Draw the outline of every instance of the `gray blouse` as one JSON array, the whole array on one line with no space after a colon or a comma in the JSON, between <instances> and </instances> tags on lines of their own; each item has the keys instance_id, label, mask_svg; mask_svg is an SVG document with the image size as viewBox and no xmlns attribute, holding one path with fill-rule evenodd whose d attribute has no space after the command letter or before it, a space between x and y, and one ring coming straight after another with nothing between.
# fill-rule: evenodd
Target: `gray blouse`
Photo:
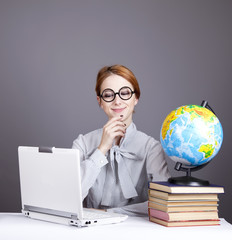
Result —
<instances>
[{"instance_id":1,"label":"gray blouse","mask_svg":"<svg viewBox=\"0 0 232 240\"><path fill-rule=\"evenodd\" d=\"M111 211L130 214L131 213L147 212L148 186L148 181L165 181L170 177L161 144L153 138L137 130L135 124L132 122L126 131L125 137L121 139L119 146L114 145L105 156L98 148L102 135L102 129L95 130L85 135L80 135L73 143L72 147L80 150L82 187L84 204L85 207L103 209L111 209Z\"/></svg>"}]
</instances>

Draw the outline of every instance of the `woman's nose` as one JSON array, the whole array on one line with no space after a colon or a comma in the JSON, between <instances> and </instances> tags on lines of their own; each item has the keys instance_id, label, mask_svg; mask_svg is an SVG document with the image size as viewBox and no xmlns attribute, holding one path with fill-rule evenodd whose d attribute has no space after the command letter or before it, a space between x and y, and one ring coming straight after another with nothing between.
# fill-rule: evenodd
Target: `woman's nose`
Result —
<instances>
[{"instance_id":1,"label":"woman's nose","mask_svg":"<svg viewBox=\"0 0 232 240\"><path fill-rule=\"evenodd\" d=\"M121 103L121 97L120 99L119 94L116 94L114 101L114 103L119 104Z\"/></svg>"}]
</instances>

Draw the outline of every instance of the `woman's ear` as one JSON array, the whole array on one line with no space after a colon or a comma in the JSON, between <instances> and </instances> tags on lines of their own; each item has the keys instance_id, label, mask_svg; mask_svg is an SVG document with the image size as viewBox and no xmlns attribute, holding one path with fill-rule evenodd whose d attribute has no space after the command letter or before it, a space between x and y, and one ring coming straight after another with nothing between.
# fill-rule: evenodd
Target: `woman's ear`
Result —
<instances>
[{"instance_id":1,"label":"woman's ear","mask_svg":"<svg viewBox=\"0 0 232 240\"><path fill-rule=\"evenodd\" d=\"M101 99L98 95L97 98L97 102L98 100L99 107L101 107Z\"/></svg>"},{"instance_id":2,"label":"woman's ear","mask_svg":"<svg viewBox=\"0 0 232 240\"><path fill-rule=\"evenodd\" d=\"M139 100L138 98L135 98L135 101L134 106L136 106Z\"/></svg>"}]
</instances>

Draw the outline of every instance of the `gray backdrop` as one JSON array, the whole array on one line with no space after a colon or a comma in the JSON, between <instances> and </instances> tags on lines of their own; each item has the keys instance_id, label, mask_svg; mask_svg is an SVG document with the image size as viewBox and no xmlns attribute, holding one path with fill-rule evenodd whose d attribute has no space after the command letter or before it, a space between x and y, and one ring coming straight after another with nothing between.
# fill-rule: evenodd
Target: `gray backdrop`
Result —
<instances>
[{"instance_id":1,"label":"gray backdrop","mask_svg":"<svg viewBox=\"0 0 232 240\"><path fill-rule=\"evenodd\" d=\"M142 94L134 118L137 128L158 139L161 125L167 114L176 107L187 104L200 104L203 99L207 100L218 116L224 129L224 141L220 152L208 166L194 175L225 187L225 194L220 196L219 215L232 223L232 210L230 206L232 198L231 153L231 111L232 43L232 1L228 0L80 0L0 0L0 153L0 212L19 212L21 208L17 151L18 145L44 145L60 147L71 147L73 140L81 133L85 133L103 126L108 119L98 106L94 90L96 75L101 66L118 63L127 66L134 72L140 83ZM180 175L173 170L174 164L168 159L169 166L173 175Z\"/></svg>"}]
</instances>

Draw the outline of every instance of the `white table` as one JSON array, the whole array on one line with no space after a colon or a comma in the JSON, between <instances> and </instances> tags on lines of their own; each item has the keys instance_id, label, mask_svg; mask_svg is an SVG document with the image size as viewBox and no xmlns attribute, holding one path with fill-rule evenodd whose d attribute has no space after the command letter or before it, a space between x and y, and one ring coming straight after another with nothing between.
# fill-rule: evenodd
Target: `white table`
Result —
<instances>
[{"instance_id":1,"label":"white table","mask_svg":"<svg viewBox=\"0 0 232 240\"><path fill-rule=\"evenodd\" d=\"M51 239L60 240L58 239L67 240L94 240L101 239L114 240L118 239L123 240L135 240L158 239L179 240L183 239L187 240L191 239L198 240L216 240L220 239L225 240L232 240L232 225L227 222L223 219L221 219L221 225L219 226L182 227L166 227L149 222L147 217L129 217L125 222L117 224L79 228L73 226L69 226L34 220L26 217L19 213L0 213L0 240L42 240Z\"/></svg>"}]
</instances>

